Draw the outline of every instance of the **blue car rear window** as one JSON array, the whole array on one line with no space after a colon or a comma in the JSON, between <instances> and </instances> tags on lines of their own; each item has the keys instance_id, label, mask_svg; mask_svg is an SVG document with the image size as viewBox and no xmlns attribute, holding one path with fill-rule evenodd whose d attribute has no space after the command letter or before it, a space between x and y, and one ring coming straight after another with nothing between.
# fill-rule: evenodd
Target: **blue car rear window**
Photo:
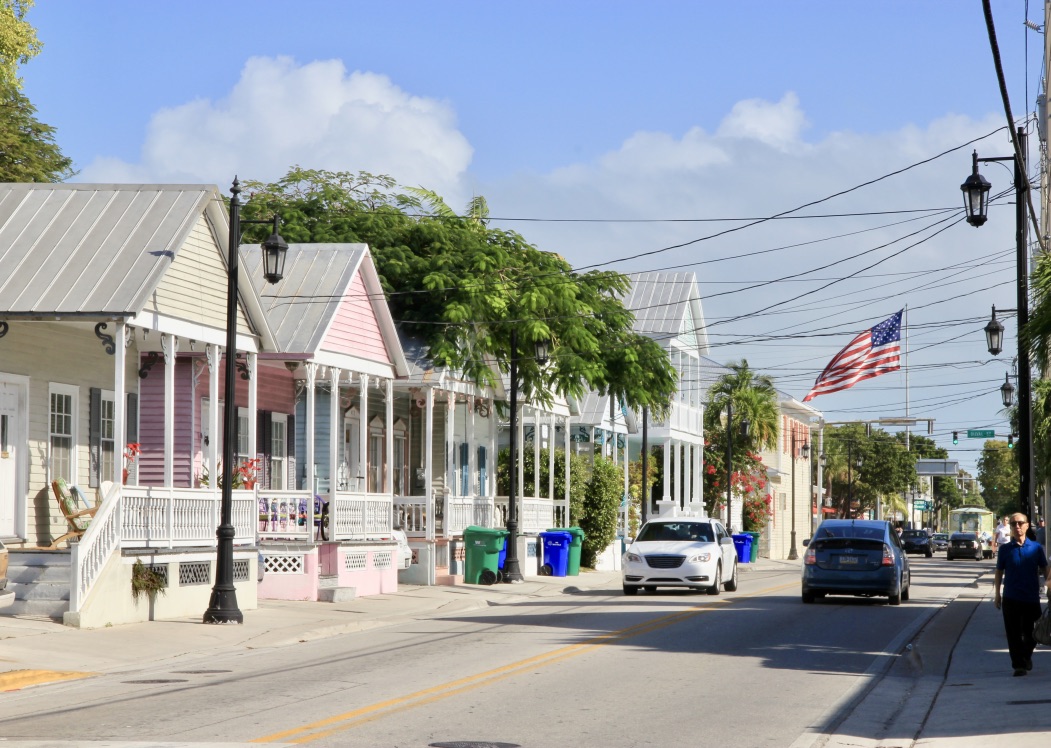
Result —
<instances>
[{"instance_id":1,"label":"blue car rear window","mask_svg":"<svg viewBox=\"0 0 1051 748\"><path fill-rule=\"evenodd\" d=\"M816 535L816 539L847 538L865 539L878 540L882 541L884 537L884 532L883 528L854 525L840 525L842 526L820 527Z\"/></svg>"}]
</instances>

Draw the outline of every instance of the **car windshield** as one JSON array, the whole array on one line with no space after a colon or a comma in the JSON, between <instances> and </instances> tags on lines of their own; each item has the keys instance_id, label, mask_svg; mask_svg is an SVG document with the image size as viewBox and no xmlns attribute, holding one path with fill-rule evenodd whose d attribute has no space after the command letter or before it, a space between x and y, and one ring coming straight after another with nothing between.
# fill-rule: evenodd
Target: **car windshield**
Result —
<instances>
[{"instance_id":1,"label":"car windshield","mask_svg":"<svg viewBox=\"0 0 1051 748\"><path fill-rule=\"evenodd\" d=\"M926 532L919 530L906 530L902 532L902 538L926 538L927 536Z\"/></svg>"},{"instance_id":2,"label":"car windshield","mask_svg":"<svg viewBox=\"0 0 1051 748\"><path fill-rule=\"evenodd\" d=\"M934 539L943 540L947 540L949 536L945 533L935 533L933 536Z\"/></svg>"},{"instance_id":3,"label":"car windshield","mask_svg":"<svg viewBox=\"0 0 1051 748\"><path fill-rule=\"evenodd\" d=\"M663 522L661 523L647 524L642 530L636 540L642 542L671 541L714 542L713 532L710 524L693 522Z\"/></svg>"}]
</instances>

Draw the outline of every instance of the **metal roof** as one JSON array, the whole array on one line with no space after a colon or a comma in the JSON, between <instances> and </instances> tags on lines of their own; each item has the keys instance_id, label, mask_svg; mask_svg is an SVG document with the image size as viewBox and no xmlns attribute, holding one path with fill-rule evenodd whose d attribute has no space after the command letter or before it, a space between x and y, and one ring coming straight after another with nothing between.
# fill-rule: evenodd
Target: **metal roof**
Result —
<instances>
[{"instance_id":1,"label":"metal roof","mask_svg":"<svg viewBox=\"0 0 1051 748\"><path fill-rule=\"evenodd\" d=\"M671 340L677 336L688 314L691 303L696 302L695 317L698 339L705 341L702 347L707 348L703 327L703 319L699 317L700 305L695 272L642 272L627 274L631 280L631 288L623 300L624 305L635 314L634 331L662 342Z\"/></svg>"},{"instance_id":2,"label":"metal roof","mask_svg":"<svg viewBox=\"0 0 1051 748\"><path fill-rule=\"evenodd\" d=\"M222 220L223 210L217 187L210 185L51 184L0 184L0 268L0 316L34 318L131 316L142 310L203 212L209 210L214 220Z\"/></svg>"}]
</instances>

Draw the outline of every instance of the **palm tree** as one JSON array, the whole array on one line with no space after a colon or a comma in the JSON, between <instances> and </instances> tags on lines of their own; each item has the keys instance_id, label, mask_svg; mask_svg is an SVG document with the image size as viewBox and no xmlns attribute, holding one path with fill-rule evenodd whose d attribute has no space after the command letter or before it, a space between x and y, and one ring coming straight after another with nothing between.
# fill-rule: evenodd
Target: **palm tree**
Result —
<instances>
[{"instance_id":1,"label":"palm tree","mask_svg":"<svg viewBox=\"0 0 1051 748\"><path fill-rule=\"evenodd\" d=\"M729 426L734 429L744 418L750 422L750 433L747 446L753 450L776 447L780 417L777 394L771 377L751 370L745 358L738 363L731 362L727 367L732 371L722 375L709 391L709 405L706 412L706 427L715 430L721 430L719 417L725 410L727 402L732 403L733 421Z\"/></svg>"}]
</instances>

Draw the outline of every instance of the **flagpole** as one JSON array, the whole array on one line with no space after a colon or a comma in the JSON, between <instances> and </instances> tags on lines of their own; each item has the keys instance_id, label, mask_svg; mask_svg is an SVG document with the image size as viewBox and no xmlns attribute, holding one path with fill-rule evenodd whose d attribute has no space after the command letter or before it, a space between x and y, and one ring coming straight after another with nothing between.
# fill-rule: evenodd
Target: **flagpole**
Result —
<instances>
[{"instance_id":1,"label":"flagpole","mask_svg":"<svg viewBox=\"0 0 1051 748\"><path fill-rule=\"evenodd\" d=\"M904 308L905 346L905 383L906 387L905 394L905 416L907 420L910 415L909 376L909 364L908 366L909 352L908 321L908 305L906 304ZM906 450L909 451L910 447L910 429L908 424L906 424Z\"/></svg>"}]
</instances>

